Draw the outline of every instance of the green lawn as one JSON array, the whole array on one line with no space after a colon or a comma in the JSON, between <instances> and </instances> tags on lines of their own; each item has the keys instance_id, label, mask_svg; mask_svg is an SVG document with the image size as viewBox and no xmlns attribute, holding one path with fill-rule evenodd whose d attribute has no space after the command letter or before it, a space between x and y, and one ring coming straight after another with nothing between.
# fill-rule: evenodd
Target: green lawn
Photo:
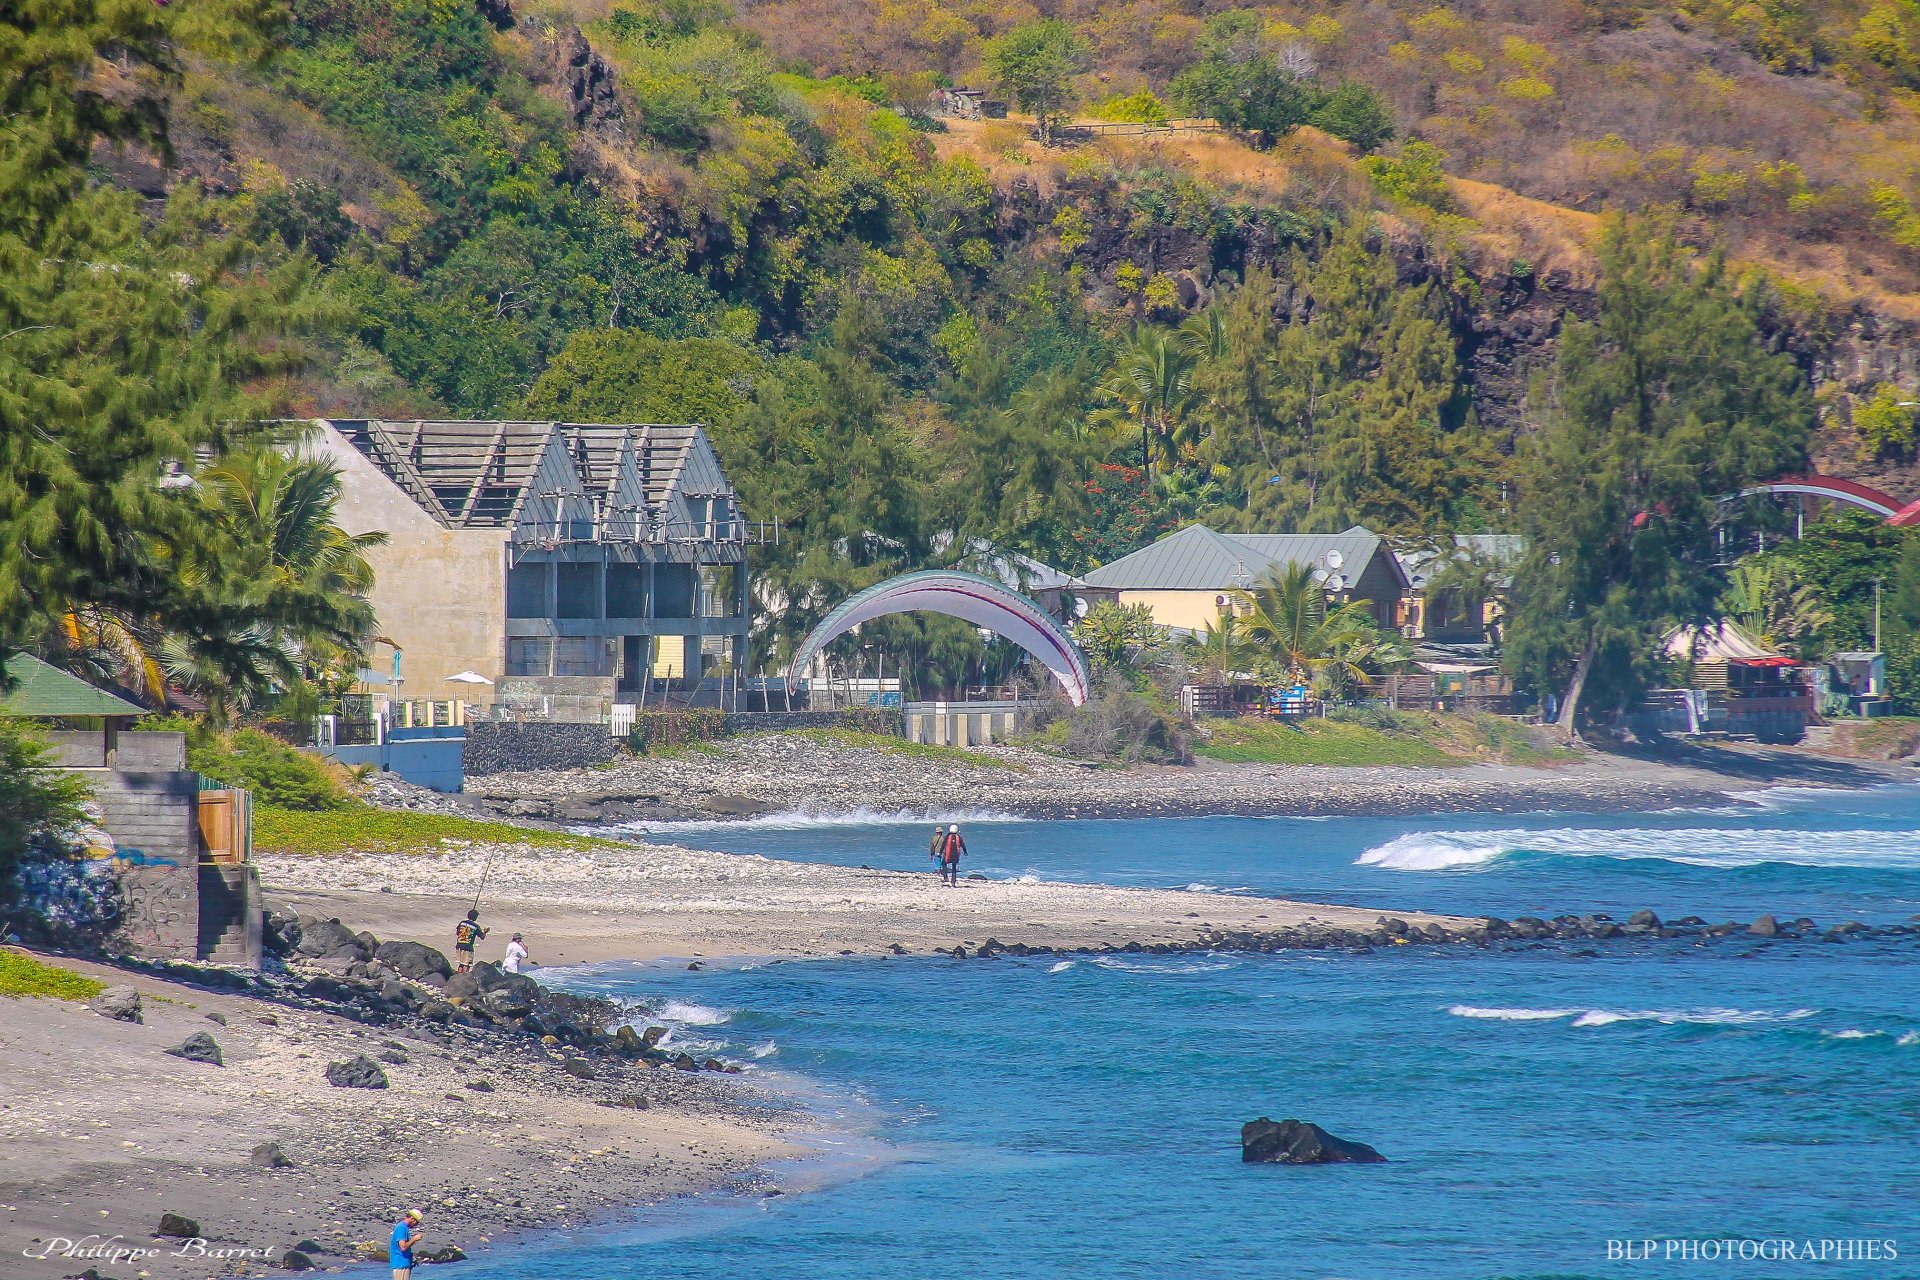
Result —
<instances>
[{"instance_id":1,"label":"green lawn","mask_svg":"<svg viewBox=\"0 0 1920 1280\"><path fill-rule=\"evenodd\" d=\"M826 744L944 762L969 764L1020 771L1020 765L987 754L962 748L910 742L894 735L845 729L812 729L795 731L798 735Z\"/></svg>"},{"instance_id":2,"label":"green lawn","mask_svg":"<svg viewBox=\"0 0 1920 1280\"><path fill-rule=\"evenodd\" d=\"M1194 745L1195 754L1226 762L1319 765L1453 765L1467 763L1413 734L1390 733L1356 724L1330 720L1309 720L1296 725L1256 719L1228 719L1208 722L1211 740Z\"/></svg>"},{"instance_id":3,"label":"green lawn","mask_svg":"<svg viewBox=\"0 0 1920 1280\"><path fill-rule=\"evenodd\" d=\"M12 951L0 950L0 996L42 996L77 1001L90 1000L104 989L104 983L63 968L47 964Z\"/></svg>"},{"instance_id":4,"label":"green lawn","mask_svg":"<svg viewBox=\"0 0 1920 1280\"><path fill-rule=\"evenodd\" d=\"M317 855L348 853L437 853L453 847L484 843L515 843L559 849L589 849L599 847L624 847L613 842L497 821L383 809L357 804L347 808L321 811L298 811L259 805L254 810L254 841L257 851Z\"/></svg>"}]
</instances>

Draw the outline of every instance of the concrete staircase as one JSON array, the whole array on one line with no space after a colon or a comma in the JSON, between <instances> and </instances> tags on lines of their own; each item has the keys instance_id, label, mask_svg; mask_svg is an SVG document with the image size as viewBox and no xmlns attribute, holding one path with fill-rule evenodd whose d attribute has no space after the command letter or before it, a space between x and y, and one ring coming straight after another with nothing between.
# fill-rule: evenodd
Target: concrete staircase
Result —
<instances>
[{"instance_id":1,"label":"concrete staircase","mask_svg":"<svg viewBox=\"0 0 1920 1280\"><path fill-rule=\"evenodd\" d=\"M251 864L202 861L199 865L199 917L198 958L211 963L258 969L262 960L263 913L257 871Z\"/></svg>"}]
</instances>

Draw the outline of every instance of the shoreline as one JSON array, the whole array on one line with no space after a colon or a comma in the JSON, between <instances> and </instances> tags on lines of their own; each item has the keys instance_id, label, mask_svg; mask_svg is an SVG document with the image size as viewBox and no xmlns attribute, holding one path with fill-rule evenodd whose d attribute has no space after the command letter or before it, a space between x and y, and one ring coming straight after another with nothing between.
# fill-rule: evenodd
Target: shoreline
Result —
<instances>
[{"instance_id":1,"label":"shoreline","mask_svg":"<svg viewBox=\"0 0 1920 1280\"><path fill-rule=\"evenodd\" d=\"M490 775L469 780L466 794L451 798L381 778L375 802L392 807L473 814L568 830L759 817L783 813L895 815L908 822L950 815L991 814L1038 820L1218 816L1406 816L1467 812L1627 812L1723 803L1738 793L1785 787L1857 789L1917 779L1912 765L1825 755L1806 749L1727 746L1586 754L1578 761L1528 765L1483 761L1441 766L1277 765L1200 761L1188 766L1091 767L1021 747L992 746L938 758L788 735L768 734L723 740L698 751L624 758L601 768Z\"/></svg>"},{"instance_id":2,"label":"shoreline","mask_svg":"<svg viewBox=\"0 0 1920 1280\"><path fill-rule=\"evenodd\" d=\"M319 1267L372 1266L355 1247L381 1238L400 1206L426 1202L429 1247L514 1248L544 1230L647 1231L636 1219L648 1206L717 1204L733 1212L768 1194L807 1191L872 1169L880 1155L855 1159L840 1173L808 1172L837 1159L814 1144L837 1136L886 1148L869 1130L842 1127L808 1100L831 1096L823 1086L773 1070L729 1077L611 1064L596 1082L568 1075L557 1047L484 1045L418 1028L399 1030L96 962L56 956L55 963L148 992L146 1024L112 1023L81 1005L34 999L0 1000L0 1069L31 1084L0 1107L0 1216L15 1252L34 1237L111 1230L146 1248L161 1210L197 1216L210 1238L284 1248L306 1238L323 1245ZM759 959L1228 950L1539 947L1583 937L1647 937L1647 930L1593 917L1488 928L1482 919L1181 890L971 879L941 894L928 873L857 869L639 842L568 854L521 845L463 847L422 854L260 855L268 898L391 940L439 947L491 863L487 920L527 930L538 960L560 969L608 961L707 964ZM1864 788L1913 780L1902 767L1771 760L1738 775L1628 760L1554 771L1490 765L1420 771L1310 769L1315 788L1290 787L1296 770L1232 765L1231 808L1172 808L1180 816L1242 811L1295 817L1273 803L1276 786L1317 815L1543 811L1621 812L1732 804L1767 788ZM24 1260L22 1280L56 1280L95 1266L109 1280L145 1271L155 1280L279 1270L278 1263L204 1261L161 1254L131 1268L78 1259ZM327 1059L382 1051L402 1054L389 1090L334 1089L317 1078ZM1095 782L1133 797L1100 817L1138 818L1193 794L1189 786L1156 792L1155 771L1101 772ZM801 779L827 805L857 792L882 801L919 785L910 775L873 796L868 783L883 759L843 780ZM168 1058L162 1051L196 1028L214 1033L228 1057L224 1069ZM281 1141L295 1168L269 1171L248 1162L251 1145ZM598 1106L599 1097L665 1089L644 1109ZM394 808L441 804L392 787ZM1065 799L1056 816L1093 819L1084 801ZM1435 788L1464 783L1452 804L1434 804ZM1729 937L1705 928L1670 934L1657 924L1652 936ZM868 804L815 820L872 818ZM1781 941L1820 938L1783 921Z\"/></svg>"}]
</instances>

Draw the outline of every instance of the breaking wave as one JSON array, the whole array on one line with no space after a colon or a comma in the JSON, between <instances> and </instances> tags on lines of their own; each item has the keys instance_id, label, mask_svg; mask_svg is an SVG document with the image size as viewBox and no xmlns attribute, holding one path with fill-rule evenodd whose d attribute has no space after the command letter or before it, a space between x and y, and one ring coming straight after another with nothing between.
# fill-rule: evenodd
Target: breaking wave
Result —
<instances>
[{"instance_id":1,"label":"breaking wave","mask_svg":"<svg viewBox=\"0 0 1920 1280\"><path fill-rule=\"evenodd\" d=\"M1626 861L1646 859L1713 868L1736 868L1774 864L1835 868L1920 869L1920 833L1873 830L1821 831L1768 830L1559 828L1534 831L1516 830L1419 832L1397 837L1362 852L1355 864L1405 871L1445 871L1484 868L1519 856L1594 857Z\"/></svg>"},{"instance_id":2,"label":"breaking wave","mask_svg":"<svg viewBox=\"0 0 1920 1280\"><path fill-rule=\"evenodd\" d=\"M1502 1008L1455 1004L1447 1007L1446 1012L1457 1017L1525 1022L1571 1020L1570 1025L1576 1027L1599 1027L1625 1022L1651 1022L1663 1025L1746 1025L1797 1021L1818 1014L1818 1009L1802 1008L1786 1011L1737 1009L1713 1007L1682 1010L1616 1010L1593 1008Z\"/></svg>"}]
</instances>

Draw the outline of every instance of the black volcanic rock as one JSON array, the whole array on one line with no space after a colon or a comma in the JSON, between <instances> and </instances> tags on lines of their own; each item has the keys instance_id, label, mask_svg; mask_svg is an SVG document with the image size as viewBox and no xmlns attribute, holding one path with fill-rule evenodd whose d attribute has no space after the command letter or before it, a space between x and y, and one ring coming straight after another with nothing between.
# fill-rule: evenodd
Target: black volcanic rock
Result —
<instances>
[{"instance_id":1,"label":"black volcanic rock","mask_svg":"<svg viewBox=\"0 0 1920 1280\"><path fill-rule=\"evenodd\" d=\"M1316 1125L1291 1118L1277 1123L1263 1116L1242 1126L1242 1161L1291 1164L1370 1163L1385 1162L1386 1158L1370 1145L1337 1138Z\"/></svg>"}]
</instances>

